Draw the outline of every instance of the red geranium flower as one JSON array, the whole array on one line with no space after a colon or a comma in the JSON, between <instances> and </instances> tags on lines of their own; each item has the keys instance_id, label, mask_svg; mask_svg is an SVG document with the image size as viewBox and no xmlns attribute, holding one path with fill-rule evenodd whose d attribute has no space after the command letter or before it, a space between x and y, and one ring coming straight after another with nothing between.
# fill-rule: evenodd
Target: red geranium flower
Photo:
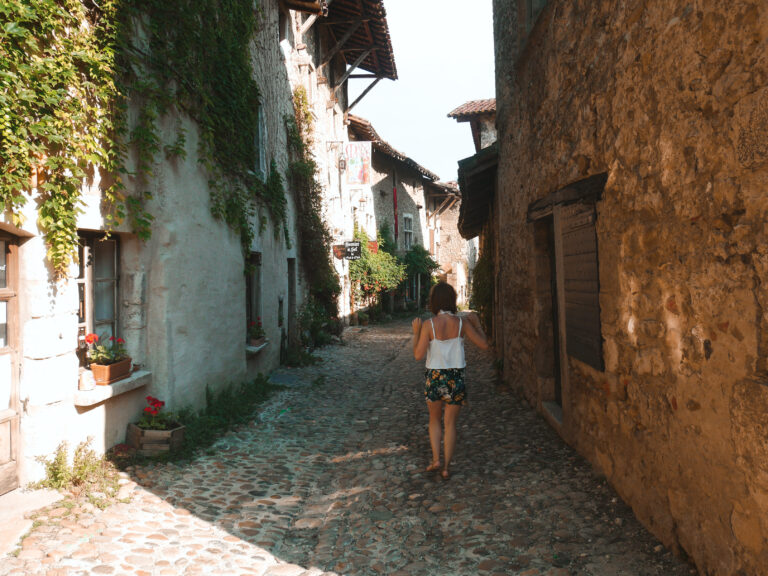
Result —
<instances>
[{"instance_id":1,"label":"red geranium flower","mask_svg":"<svg viewBox=\"0 0 768 576\"><path fill-rule=\"evenodd\" d=\"M98 341L99 338L97 334L93 333L90 333L85 336L85 340L87 344L92 344Z\"/></svg>"}]
</instances>

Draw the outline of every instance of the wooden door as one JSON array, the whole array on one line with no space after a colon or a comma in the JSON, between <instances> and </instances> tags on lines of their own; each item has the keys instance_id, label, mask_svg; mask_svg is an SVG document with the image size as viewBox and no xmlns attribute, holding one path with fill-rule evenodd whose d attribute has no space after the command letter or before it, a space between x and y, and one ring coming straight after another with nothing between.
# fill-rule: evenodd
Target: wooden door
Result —
<instances>
[{"instance_id":1,"label":"wooden door","mask_svg":"<svg viewBox=\"0 0 768 576\"><path fill-rule=\"evenodd\" d=\"M8 236L0 236L0 495L18 487L19 408L18 400L18 352L17 307L16 240Z\"/></svg>"}]
</instances>

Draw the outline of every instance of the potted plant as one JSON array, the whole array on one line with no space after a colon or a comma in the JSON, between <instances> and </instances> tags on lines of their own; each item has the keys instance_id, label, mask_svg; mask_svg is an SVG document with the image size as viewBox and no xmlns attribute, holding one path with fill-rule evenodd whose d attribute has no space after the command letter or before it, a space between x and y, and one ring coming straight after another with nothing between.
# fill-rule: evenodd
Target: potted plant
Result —
<instances>
[{"instance_id":1,"label":"potted plant","mask_svg":"<svg viewBox=\"0 0 768 576\"><path fill-rule=\"evenodd\" d=\"M146 399L148 405L144 409L137 423L129 423L126 438L126 443L135 449L137 454L150 456L176 450L182 446L184 438L185 426L179 423L177 415L169 411L163 411L165 402L148 395Z\"/></svg>"},{"instance_id":2,"label":"potted plant","mask_svg":"<svg viewBox=\"0 0 768 576\"><path fill-rule=\"evenodd\" d=\"M358 319L361 325L366 326L368 325L369 321L369 317L367 313L360 310L357 314Z\"/></svg>"},{"instance_id":3,"label":"potted plant","mask_svg":"<svg viewBox=\"0 0 768 576\"><path fill-rule=\"evenodd\" d=\"M265 332L262 325L261 319L259 316L256 321L252 321L249 323L247 332L248 334L248 341L250 346L259 346L265 342Z\"/></svg>"},{"instance_id":4,"label":"potted plant","mask_svg":"<svg viewBox=\"0 0 768 576\"><path fill-rule=\"evenodd\" d=\"M85 340L89 348L88 354L89 366L91 370L96 384L107 385L130 376L132 361L125 348L125 341L121 338L110 337L106 343L98 345L99 337L96 333L86 334Z\"/></svg>"}]
</instances>

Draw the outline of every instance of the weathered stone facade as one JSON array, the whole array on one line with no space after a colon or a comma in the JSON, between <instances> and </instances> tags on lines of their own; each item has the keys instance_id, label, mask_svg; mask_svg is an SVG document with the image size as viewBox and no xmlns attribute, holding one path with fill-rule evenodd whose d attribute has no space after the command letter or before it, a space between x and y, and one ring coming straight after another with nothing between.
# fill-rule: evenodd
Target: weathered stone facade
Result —
<instances>
[{"instance_id":1,"label":"weathered stone facade","mask_svg":"<svg viewBox=\"0 0 768 576\"><path fill-rule=\"evenodd\" d=\"M524 394L611 482L640 518L665 544L685 550L704 574L768 574L768 449L765 414L768 410L768 242L766 184L768 177L768 7L763 1L550 1L530 27L525 2L494 0L497 86L499 258L503 307L495 312L504 330L504 379ZM550 275L563 272L548 260L547 245L559 232L527 221L529 204L576 181L603 172L608 178L595 210L603 371L570 357L562 358L562 415L552 408L551 374L541 350L554 359ZM568 327L578 320L561 315Z\"/></svg>"},{"instance_id":2,"label":"weathered stone facade","mask_svg":"<svg viewBox=\"0 0 768 576\"><path fill-rule=\"evenodd\" d=\"M18 242L18 302L11 323L19 323L19 341L14 343L20 367L16 388L9 392L6 372L0 373L0 403L9 396L20 414L19 438L14 455L20 484L41 478L43 470L35 458L50 454L64 440L73 446L92 436L94 450L102 452L124 439L127 423L137 420L148 393L165 400L169 409L204 406L207 386L214 391L278 367L282 342L298 338L297 318L304 296L294 194L286 177L289 158L285 117L293 117L293 94L297 87L304 87L315 123L314 143L320 184L328 197L341 188L338 171L334 171L339 149L326 143L348 141L343 115L347 105L346 86L332 89L327 78L337 78L346 69L340 55L330 61L320 75L318 63L336 41L325 26L316 25L301 38L297 32L310 16L282 8L277 0L260 2L260 25L254 36L251 53L254 74L261 96L260 148L264 150L260 170L265 173L273 159L286 185L288 242L280 223L271 222L265 207L255 205L254 224L258 231L246 256L259 264L247 295L244 254L237 234L212 215L208 176L199 163L197 126L187 118L166 118L161 127L162 144L173 144L179 122L186 132L186 157L173 160L158 157L149 186L153 196L147 208L154 217L151 239L142 243L125 224L113 233L119 247L116 274L116 333L126 340L129 353L138 369L126 382L89 391L78 391L78 267L73 265L70 277L56 283L45 259L45 247L33 201L26 204L24 228L15 228L8 214L0 227ZM85 233L97 234L106 228L98 182L85 192L84 211L77 225ZM268 342L261 350L246 346L247 299L253 302L252 316L261 318ZM8 442L4 435L0 466L5 463Z\"/></svg>"}]
</instances>

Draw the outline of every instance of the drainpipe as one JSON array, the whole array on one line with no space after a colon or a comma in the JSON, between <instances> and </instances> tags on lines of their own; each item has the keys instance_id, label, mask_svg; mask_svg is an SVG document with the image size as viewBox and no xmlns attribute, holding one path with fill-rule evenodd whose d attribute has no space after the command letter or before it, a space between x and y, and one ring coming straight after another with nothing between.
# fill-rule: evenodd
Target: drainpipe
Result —
<instances>
[{"instance_id":1,"label":"drainpipe","mask_svg":"<svg viewBox=\"0 0 768 576\"><path fill-rule=\"evenodd\" d=\"M399 228L398 223L398 213L397 200L396 169L393 169L393 194L394 216L394 238L395 244L397 247L398 232Z\"/></svg>"}]
</instances>

